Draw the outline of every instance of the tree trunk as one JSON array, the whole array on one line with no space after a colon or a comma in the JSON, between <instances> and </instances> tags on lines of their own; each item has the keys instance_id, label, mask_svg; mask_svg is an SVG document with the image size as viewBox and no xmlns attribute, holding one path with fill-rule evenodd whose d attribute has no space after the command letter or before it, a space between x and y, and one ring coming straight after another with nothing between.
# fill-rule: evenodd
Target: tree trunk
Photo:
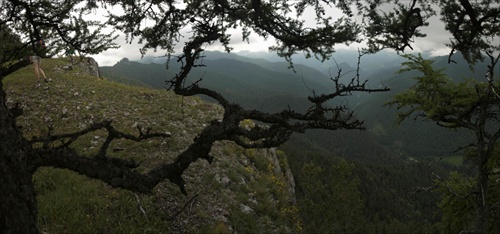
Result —
<instances>
[{"instance_id":1,"label":"tree trunk","mask_svg":"<svg viewBox=\"0 0 500 234\"><path fill-rule=\"evenodd\" d=\"M488 155L484 150L480 150L480 162L478 166L478 173L477 184L478 192L476 200L476 228L475 233L486 233L488 226L488 206L486 201L488 194L488 171L487 167Z\"/></svg>"},{"instance_id":2,"label":"tree trunk","mask_svg":"<svg viewBox=\"0 0 500 234\"><path fill-rule=\"evenodd\" d=\"M0 232L5 233L38 233L37 225L37 209L35 193L32 178L33 167L30 162L30 149L27 143L22 137L20 132L17 128L15 121L5 104L6 95L3 89L3 85L0 81Z\"/></svg>"}]
</instances>

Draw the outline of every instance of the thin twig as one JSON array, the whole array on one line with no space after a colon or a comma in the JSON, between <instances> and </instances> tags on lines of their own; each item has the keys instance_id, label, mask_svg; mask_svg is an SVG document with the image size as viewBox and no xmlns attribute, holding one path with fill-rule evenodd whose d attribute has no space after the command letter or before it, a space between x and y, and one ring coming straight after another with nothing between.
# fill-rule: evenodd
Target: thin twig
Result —
<instances>
[{"instance_id":1,"label":"thin twig","mask_svg":"<svg viewBox=\"0 0 500 234\"><path fill-rule=\"evenodd\" d=\"M200 195L198 194L197 194L194 196L184 204L183 208L181 209L173 215L167 218L166 220L171 221L175 220L176 217L183 212L192 201Z\"/></svg>"},{"instance_id":2,"label":"thin twig","mask_svg":"<svg viewBox=\"0 0 500 234\"><path fill-rule=\"evenodd\" d=\"M136 199L137 205L137 206L139 210L144 216L148 221L148 218L145 211L142 206L140 200L139 195L138 197L137 193L134 193Z\"/></svg>"}]
</instances>

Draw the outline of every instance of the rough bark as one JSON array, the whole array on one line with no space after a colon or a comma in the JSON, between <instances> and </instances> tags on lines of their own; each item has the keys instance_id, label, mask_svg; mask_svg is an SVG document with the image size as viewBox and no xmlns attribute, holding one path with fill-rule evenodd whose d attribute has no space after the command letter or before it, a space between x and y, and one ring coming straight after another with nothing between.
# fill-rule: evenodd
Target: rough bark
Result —
<instances>
[{"instance_id":1,"label":"rough bark","mask_svg":"<svg viewBox=\"0 0 500 234\"><path fill-rule=\"evenodd\" d=\"M481 159L480 165L478 167L478 176L477 181L478 185L477 186L478 192L476 200L476 225L475 223L476 228L475 233L486 233L488 229L489 205L486 200L488 196L488 177L487 163L488 159L485 155Z\"/></svg>"},{"instance_id":2,"label":"rough bark","mask_svg":"<svg viewBox=\"0 0 500 234\"><path fill-rule=\"evenodd\" d=\"M36 225L37 219L37 209L35 193L32 178L33 167L30 158L30 150L28 145L23 139L20 132L17 128L15 121L9 110L5 105L6 95L3 89L3 84L0 82L0 179L0 229L2 233L39 233Z\"/></svg>"}]
</instances>

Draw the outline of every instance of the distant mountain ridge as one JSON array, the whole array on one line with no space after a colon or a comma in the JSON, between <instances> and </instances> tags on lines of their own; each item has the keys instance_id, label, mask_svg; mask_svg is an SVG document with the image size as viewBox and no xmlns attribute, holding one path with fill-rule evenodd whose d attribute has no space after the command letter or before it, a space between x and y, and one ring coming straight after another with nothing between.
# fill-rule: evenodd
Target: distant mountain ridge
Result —
<instances>
[{"instance_id":1,"label":"distant mountain ridge","mask_svg":"<svg viewBox=\"0 0 500 234\"><path fill-rule=\"evenodd\" d=\"M214 52L207 55L203 62L204 66L191 72L188 82L194 82L201 79L200 85L219 91L231 101L239 103L248 108L263 108L267 111L277 111L272 107L261 106L265 103L261 100L268 100L278 96L287 96L293 99L306 98L314 92L318 94L329 92L328 88L333 84L326 75L315 69L299 64L295 67L295 71L288 69L287 62L270 62L260 59L253 59L231 54L227 57L220 53ZM157 63L151 63L147 64L124 59L111 67L100 67L101 72L109 77L127 77L155 88L165 88L165 81L174 76L179 69L181 64L170 61L167 69L165 64ZM289 105L302 110L306 108L302 103L291 102L282 106L280 110L285 108ZM252 105L253 102L260 103L256 106ZM256 100L249 101L252 97Z\"/></svg>"},{"instance_id":2,"label":"distant mountain ridge","mask_svg":"<svg viewBox=\"0 0 500 234\"><path fill-rule=\"evenodd\" d=\"M188 81L193 82L201 79L200 85L220 92L233 102L238 103L247 108L253 108L271 112L276 112L290 107L299 111L304 111L311 106L306 97L332 92L334 87L331 78L341 71L341 81L348 82L359 72L362 81L368 80L367 86L372 88L389 87L392 91L383 93L357 93L341 98L334 102L350 105L365 123L371 134L382 144L404 154L418 157L448 155L461 145L468 141L468 136L461 134L451 137L450 132L428 123L407 121L400 126L395 126L395 111L383 106L394 94L410 87L415 80L410 79L419 73L414 72L395 74L404 59L395 53L385 52L361 57L359 71L357 67L359 53L352 51L339 51L334 54L332 59L323 63L314 59L307 60L299 56L294 57L294 70L290 69L288 63L271 54L249 52L244 54L206 51L202 62L205 66L193 70ZM125 59L111 67L101 67L101 72L109 76L127 77L132 80L143 83L155 88L165 88L165 82L174 76L181 66L173 60L166 66L166 58L146 57L139 61L129 61ZM485 72L486 63L477 63L474 72L470 70L461 56L457 54L453 58L458 64L448 64L448 56L434 57L436 68L448 68L444 71L456 81L463 81L464 77L472 77L476 75L480 80ZM440 136L441 140L435 140L435 136Z\"/></svg>"}]
</instances>

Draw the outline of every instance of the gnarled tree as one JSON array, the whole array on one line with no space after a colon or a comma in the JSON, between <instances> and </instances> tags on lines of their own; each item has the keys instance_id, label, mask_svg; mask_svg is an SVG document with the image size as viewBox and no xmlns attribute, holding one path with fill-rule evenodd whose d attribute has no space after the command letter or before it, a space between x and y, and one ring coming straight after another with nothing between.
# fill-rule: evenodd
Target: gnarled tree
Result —
<instances>
[{"instance_id":1,"label":"gnarled tree","mask_svg":"<svg viewBox=\"0 0 500 234\"><path fill-rule=\"evenodd\" d=\"M1 31L18 37L2 36L2 40L10 40L13 46L7 48L10 56L2 56L0 63L0 80L29 63L21 57L31 53L44 57L49 57L58 53L68 45L82 53L95 54L117 45L112 43L115 36L99 32L105 25L94 21L85 21L82 16L90 11L99 7L121 6L125 13L121 15L110 15L107 23L116 29L125 32L129 40L137 38L144 43L143 52L149 49L163 49L169 54L174 52L174 47L181 37L181 30L188 28L191 33L178 59L183 65L178 74L168 82L170 88L177 94L185 96L205 95L214 99L224 108L223 118L212 122L202 130L189 147L178 155L174 161L166 162L144 173L134 170L138 165L134 162L107 156L108 147L113 140L122 138L139 141L153 137L171 137L166 134L140 129L137 136L124 133L114 128L109 121L98 123L78 132L63 134L49 134L29 140L23 137L16 123L16 117L23 113L18 107L9 109L6 105L6 94L0 86L0 168L1 178L0 229L6 233L37 233L36 217L37 208L32 179L33 173L40 167L65 168L89 177L103 181L113 186L147 194L159 183L167 179L176 184L183 193L187 195L182 174L197 159L214 160L210 153L215 142L223 140L232 141L245 148L264 148L277 146L286 141L293 132L302 132L310 128L339 129L362 129L362 121L357 120L345 106L328 107L324 104L333 98L357 91L366 92L385 91L386 89L369 89L358 77L345 85L337 81L332 85L332 93L312 95L309 99L313 105L305 114L286 109L278 113L266 113L255 110L247 110L234 103L230 103L219 93L202 87L199 82L186 84L190 71L200 65L199 59L205 45L220 42L230 51L227 29L240 26L246 39L251 30L263 37L274 37L278 44L271 49L289 59L296 51L305 51L309 55L313 54L325 59L329 57L335 44L357 41L361 30L349 17L334 21L330 18L318 17L316 27L310 28L290 12L295 5L299 16L308 6L314 6L319 16L324 9L319 1L303 1L296 3L285 1L185 1L183 5L171 1L37 1L11 0L3 1L0 16ZM97 130L107 131L107 136L98 153L91 156L83 156L72 147L72 143L81 136ZM247 130L240 127L240 123L244 118L261 122L260 126ZM341 1L334 4L343 8L345 14L350 14L350 9ZM155 23L150 27L141 27L139 23L147 19ZM40 48L36 43L42 39L49 44L48 49Z\"/></svg>"}]
</instances>

